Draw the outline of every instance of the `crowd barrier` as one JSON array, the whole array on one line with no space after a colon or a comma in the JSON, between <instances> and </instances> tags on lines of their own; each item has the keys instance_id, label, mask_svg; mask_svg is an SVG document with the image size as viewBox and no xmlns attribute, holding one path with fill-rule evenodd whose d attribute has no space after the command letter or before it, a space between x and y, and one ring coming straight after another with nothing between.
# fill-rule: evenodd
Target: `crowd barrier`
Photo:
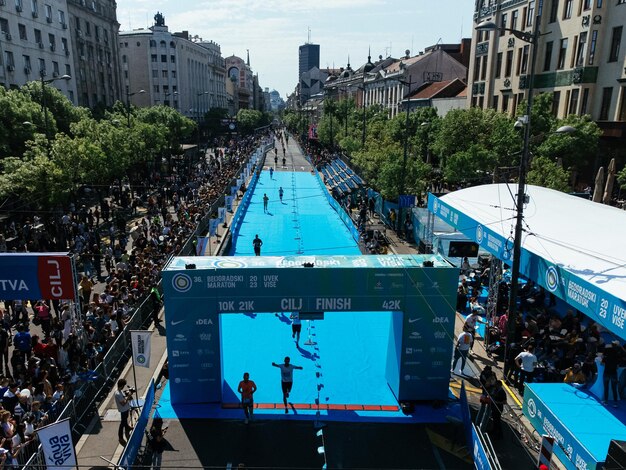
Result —
<instances>
[{"instance_id":1,"label":"crowd barrier","mask_svg":"<svg viewBox=\"0 0 626 470\"><path fill-rule=\"evenodd\" d=\"M145 401L131 435L117 465L128 470L135 461L141 448L144 434L150 417L150 413L154 404L155 400L154 380L151 380L147 389L144 399Z\"/></svg>"},{"instance_id":2,"label":"crowd barrier","mask_svg":"<svg viewBox=\"0 0 626 470\"><path fill-rule=\"evenodd\" d=\"M99 401L103 400L114 384L131 355L131 346L130 331L144 329L151 320L153 311L153 301L148 295L132 314L128 323L110 347L102 361L97 367L86 376L84 382L76 390L72 399L68 401L56 417L49 414L49 423L64 419L69 418L74 440L78 439L85 431L90 418L96 412ZM29 445L25 447L18 457L18 464L23 465L22 470L39 470L47 467L42 449L35 439ZM206 232L210 218L216 209L224 204L223 196L212 204L210 209L197 225L196 229L177 255L186 255L195 254L193 242L198 235ZM265 144L257 149L262 151L264 155L271 148L271 144ZM156 287L162 295L161 281ZM247 162L240 167L240 175Z\"/></svg>"}]
</instances>

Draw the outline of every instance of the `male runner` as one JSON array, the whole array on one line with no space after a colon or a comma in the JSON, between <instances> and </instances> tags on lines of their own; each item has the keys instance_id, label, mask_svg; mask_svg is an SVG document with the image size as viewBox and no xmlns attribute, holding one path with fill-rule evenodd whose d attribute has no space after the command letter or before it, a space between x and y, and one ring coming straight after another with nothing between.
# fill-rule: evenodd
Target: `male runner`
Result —
<instances>
[{"instance_id":1,"label":"male runner","mask_svg":"<svg viewBox=\"0 0 626 470\"><path fill-rule=\"evenodd\" d=\"M245 417L245 424L248 424L249 420L252 420L253 416L253 395L257 389L256 385L254 381L249 380L249 373L243 373L243 380L239 383L238 387L238 391L241 395L242 406L244 411Z\"/></svg>"},{"instance_id":2,"label":"male runner","mask_svg":"<svg viewBox=\"0 0 626 470\"><path fill-rule=\"evenodd\" d=\"M257 234L253 240L253 244L255 256L260 256L261 252L261 247L263 243L262 241Z\"/></svg>"},{"instance_id":3,"label":"male runner","mask_svg":"<svg viewBox=\"0 0 626 470\"><path fill-rule=\"evenodd\" d=\"M266 193L264 193L263 201L264 213L267 212L268 206L269 197L268 197Z\"/></svg>"},{"instance_id":4,"label":"male runner","mask_svg":"<svg viewBox=\"0 0 626 470\"><path fill-rule=\"evenodd\" d=\"M283 200L284 191L282 187L280 187L279 190L279 195L280 201L282 204Z\"/></svg>"},{"instance_id":5,"label":"male runner","mask_svg":"<svg viewBox=\"0 0 626 470\"><path fill-rule=\"evenodd\" d=\"M297 348L299 346L299 342L301 330L301 322L299 314L299 312L292 312L291 316L290 314L290 318L292 321L292 338L296 338L296 344Z\"/></svg>"},{"instance_id":6,"label":"male runner","mask_svg":"<svg viewBox=\"0 0 626 470\"><path fill-rule=\"evenodd\" d=\"M280 368L281 372L281 383L283 395L283 400L285 408L285 413L288 414L288 407L287 398L288 398L293 385L293 371L297 369L302 370L303 367L290 364L290 358L285 356L284 360L284 364L277 364L272 361L272 366Z\"/></svg>"},{"instance_id":7,"label":"male runner","mask_svg":"<svg viewBox=\"0 0 626 470\"><path fill-rule=\"evenodd\" d=\"M273 179L273 175L274 171L273 167L270 167L270 179Z\"/></svg>"}]
</instances>

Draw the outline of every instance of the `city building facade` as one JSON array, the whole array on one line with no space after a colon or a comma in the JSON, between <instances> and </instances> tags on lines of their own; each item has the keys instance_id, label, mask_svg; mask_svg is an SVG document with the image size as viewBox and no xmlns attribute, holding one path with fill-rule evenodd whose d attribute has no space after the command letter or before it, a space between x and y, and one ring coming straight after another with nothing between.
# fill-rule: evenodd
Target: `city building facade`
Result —
<instances>
[{"instance_id":1,"label":"city building facade","mask_svg":"<svg viewBox=\"0 0 626 470\"><path fill-rule=\"evenodd\" d=\"M79 105L91 108L98 106L109 107L122 98L122 88L120 76L119 46L118 41L119 24L116 17L116 2L112 0L67 0L72 51L74 75L77 91L77 101Z\"/></svg>"},{"instance_id":2,"label":"city building facade","mask_svg":"<svg viewBox=\"0 0 626 470\"><path fill-rule=\"evenodd\" d=\"M474 25L490 20L500 27L530 33L537 27L541 34L535 50L536 69L533 93L551 93L553 97L553 113L560 118L573 114L588 114L606 130L612 126L608 122L626 121L626 54L621 46L626 20L626 0L546 0L539 2L532 0L480 0L475 3ZM520 102L527 98L528 81L531 65L531 46L508 31L502 30L481 32L474 30L473 37L474 47L470 62L468 100L472 106L495 109L514 115Z\"/></svg>"},{"instance_id":3,"label":"city building facade","mask_svg":"<svg viewBox=\"0 0 626 470\"><path fill-rule=\"evenodd\" d=\"M254 109L254 77L248 61L248 63L238 56L233 55L225 58L227 77L231 80L234 89L233 93L236 103L236 109Z\"/></svg>"},{"instance_id":4,"label":"city building facade","mask_svg":"<svg viewBox=\"0 0 626 470\"><path fill-rule=\"evenodd\" d=\"M65 0L58 0L54 2L50 0L0 0L0 85L6 88L17 88L32 80L55 80L48 85L58 88L73 104L77 104L77 77L73 66L74 62L69 25L68 5ZM72 77L69 81L59 79L65 75Z\"/></svg>"},{"instance_id":5,"label":"city building facade","mask_svg":"<svg viewBox=\"0 0 626 470\"><path fill-rule=\"evenodd\" d=\"M226 75L226 65L221 56L219 44L204 41L196 36L191 37L187 31L179 33L170 33L162 15L158 13L155 17L155 25L149 28L119 33L119 38L125 100L137 106L167 105L171 106L187 117L196 120L201 120L208 110L215 107L228 108L225 79Z\"/></svg>"}]
</instances>

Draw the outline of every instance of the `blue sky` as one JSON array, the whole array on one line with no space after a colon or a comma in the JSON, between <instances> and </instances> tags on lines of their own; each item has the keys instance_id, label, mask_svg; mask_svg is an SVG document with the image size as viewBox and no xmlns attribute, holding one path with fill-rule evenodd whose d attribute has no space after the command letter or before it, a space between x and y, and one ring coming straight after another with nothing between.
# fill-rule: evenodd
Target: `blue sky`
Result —
<instances>
[{"instance_id":1,"label":"blue sky","mask_svg":"<svg viewBox=\"0 0 626 470\"><path fill-rule=\"evenodd\" d=\"M381 55L401 56L407 48L413 54L441 40L445 43L458 42L461 37L471 37L472 19L474 2L470 0L203 0L118 0L118 20L123 31L147 27L153 24L153 16L158 10L164 14L166 24L172 32L186 30L207 40L219 43L224 57L234 54L246 59L246 49L250 49L251 67L260 76L260 86L278 90L283 98L294 90L298 79L298 46L306 42L309 27L311 31L311 42L320 44L320 67L345 66L349 54L352 67L356 68L366 62L368 47L371 47L373 59Z\"/></svg>"}]
</instances>

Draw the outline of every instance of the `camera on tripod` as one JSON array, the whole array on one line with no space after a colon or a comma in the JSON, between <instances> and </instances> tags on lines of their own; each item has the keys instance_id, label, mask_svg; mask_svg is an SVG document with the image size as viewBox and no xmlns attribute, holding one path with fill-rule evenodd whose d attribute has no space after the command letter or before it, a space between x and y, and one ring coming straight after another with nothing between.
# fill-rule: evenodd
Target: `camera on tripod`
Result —
<instances>
[{"instance_id":1,"label":"camera on tripod","mask_svg":"<svg viewBox=\"0 0 626 470\"><path fill-rule=\"evenodd\" d=\"M128 397L132 396L136 391L137 390L133 387L129 387L124 391L124 395L127 397Z\"/></svg>"}]
</instances>

